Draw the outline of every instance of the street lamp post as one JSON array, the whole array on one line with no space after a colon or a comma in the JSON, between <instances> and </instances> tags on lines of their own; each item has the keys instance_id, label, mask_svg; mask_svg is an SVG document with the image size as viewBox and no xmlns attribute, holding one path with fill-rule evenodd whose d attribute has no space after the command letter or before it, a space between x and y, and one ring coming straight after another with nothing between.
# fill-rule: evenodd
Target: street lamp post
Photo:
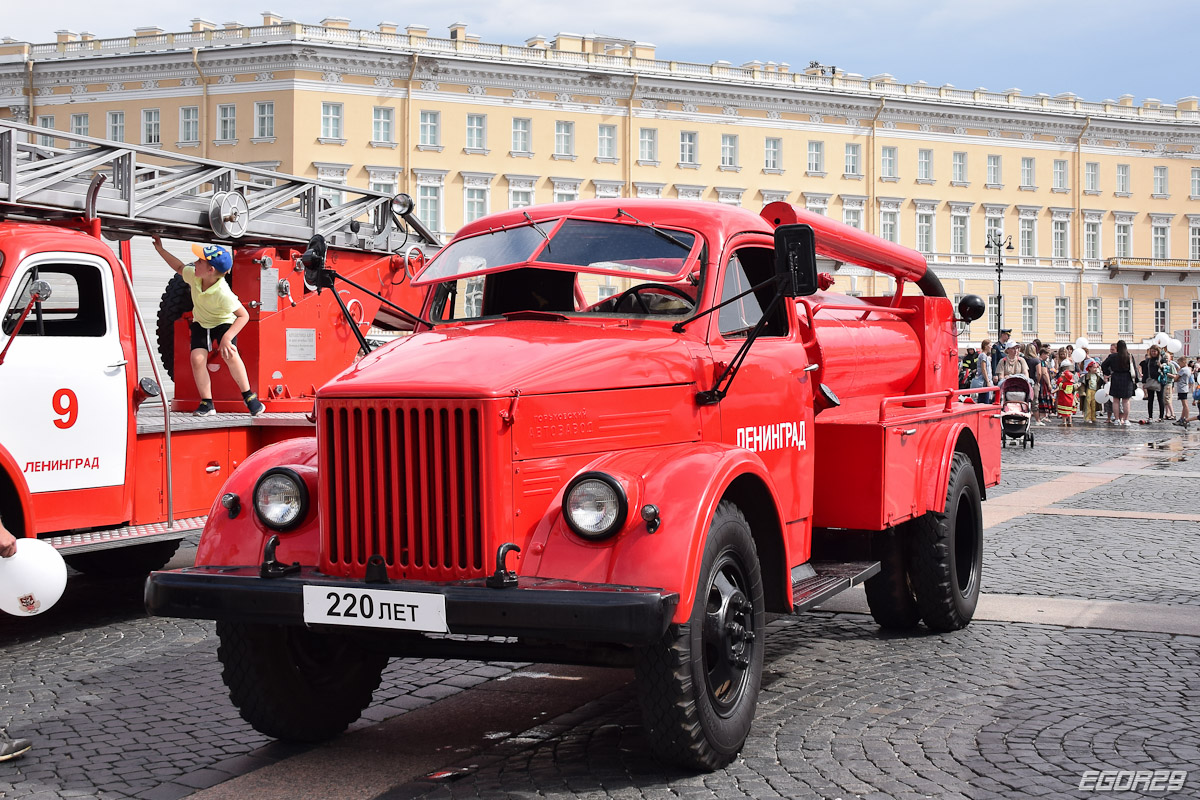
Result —
<instances>
[{"instance_id":1,"label":"street lamp post","mask_svg":"<svg viewBox=\"0 0 1200 800\"><path fill-rule=\"evenodd\" d=\"M996 254L997 294L997 332L1003 329L1003 303L1002 290L1003 250L1013 251L1012 235L1004 236L998 231L988 233L986 247L995 250Z\"/></svg>"}]
</instances>

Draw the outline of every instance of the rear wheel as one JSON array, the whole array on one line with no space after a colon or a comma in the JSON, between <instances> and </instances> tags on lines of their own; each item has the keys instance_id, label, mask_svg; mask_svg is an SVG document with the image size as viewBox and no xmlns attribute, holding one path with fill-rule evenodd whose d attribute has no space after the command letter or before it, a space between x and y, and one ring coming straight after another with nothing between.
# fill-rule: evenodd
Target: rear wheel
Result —
<instances>
[{"instance_id":1,"label":"rear wheel","mask_svg":"<svg viewBox=\"0 0 1200 800\"><path fill-rule=\"evenodd\" d=\"M161 568L171 559L182 542L177 539L118 548L88 552L72 555L65 555L64 559L69 566L80 572L99 577L113 577L120 578L145 576L150 572Z\"/></svg>"},{"instance_id":2,"label":"rear wheel","mask_svg":"<svg viewBox=\"0 0 1200 800\"><path fill-rule=\"evenodd\" d=\"M217 621L219 641L218 657L223 666L222 677L243 719L264 735L283 740L319 742L336 736L358 718L369 704L389 658L367 650L346 636L314 632L302 627Z\"/></svg>"},{"instance_id":3,"label":"rear wheel","mask_svg":"<svg viewBox=\"0 0 1200 800\"><path fill-rule=\"evenodd\" d=\"M750 529L741 511L729 502L720 503L708 533L692 614L687 625L671 625L661 641L640 651L636 664L637 687L646 731L653 751L661 760L691 769L710 771L729 765L743 746L753 721L762 673L765 615L760 569Z\"/></svg>"},{"instance_id":4,"label":"rear wheel","mask_svg":"<svg viewBox=\"0 0 1200 800\"><path fill-rule=\"evenodd\" d=\"M911 532L904 527L884 532L875 540L873 554L881 563L880 573L865 582L864 587L868 604L873 618L878 625L886 630L910 630L919 624L920 613L909 578L907 553L907 539Z\"/></svg>"},{"instance_id":5,"label":"rear wheel","mask_svg":"<svg viewBox=\"0 0 1200 800\"><path fill-rule=\"evenodd\" d=\"M979 598L982 570L983 528L980 491L974 467L968 455L956 451L951 465L946 505L943 513L930 512L913 522L913 535L909 554L910 578L922 619L932 631L950 631L964 628L972 619Z\"/></svg>"}]
</instances>

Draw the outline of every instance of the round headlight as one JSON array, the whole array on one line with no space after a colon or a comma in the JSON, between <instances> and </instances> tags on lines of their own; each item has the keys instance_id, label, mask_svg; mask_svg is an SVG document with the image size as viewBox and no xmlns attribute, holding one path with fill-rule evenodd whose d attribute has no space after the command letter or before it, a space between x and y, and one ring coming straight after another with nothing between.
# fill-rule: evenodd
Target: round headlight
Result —
<instances>
[{"instance_id":1,"label":"round headlight","mask_svg":"<svg viewBox=\"0 0 1200 800\"><path fill-rule=\"evenodd\" d=\"M599 540L615 534L624 524L627 513L627 498L620 483L607 474L594 472L581 475L574 479L567 488L564 499L564 516L569 528L580 537L591 540Z\"/></svg>"},{"instance_id":2,"label":"round headlight","mask_svg":"<svg viewBox=\"0 0 1200 800\"><path fill-rule=\"evenodd\" d=\"M254 491L254 503L255 511L266 526L276 530L285 531L295 527L304 519L308 509L308 492L304 480L292 470L284 468L275 468L265 473L259 480Z\"/></svg>"}]
</instances>

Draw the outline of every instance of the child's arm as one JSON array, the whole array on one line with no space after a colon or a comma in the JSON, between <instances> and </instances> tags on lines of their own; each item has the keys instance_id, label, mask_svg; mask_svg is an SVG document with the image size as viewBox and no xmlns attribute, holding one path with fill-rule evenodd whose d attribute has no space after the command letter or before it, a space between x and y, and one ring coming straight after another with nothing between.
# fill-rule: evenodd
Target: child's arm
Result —
<instances>
[{"instance_id":1,"label":"child's arm","mask_svg":"<svg viewBox=\"0 0 1200 800\"><path fill-rule=\"evenodd\" d=\"M225 358L231 358L236 351L233 340L241 329L246 325L249 319L248 313L243 305L239 303L234 312L235 319L230 328L222 338L220 345L220 349L221 355Z\"/></svg>"},{"instance_id":2,"label":"child's arm","mask_svg":"<svg viewBox=\"0 0 1200 800\"><path fill-rule=\"evenodd\" d=\"M186 265L178 258L164 249L160 237L154 235L151 240L157 252L172 269L175 273L180 273Z\"/></svg>"}]
</instances>

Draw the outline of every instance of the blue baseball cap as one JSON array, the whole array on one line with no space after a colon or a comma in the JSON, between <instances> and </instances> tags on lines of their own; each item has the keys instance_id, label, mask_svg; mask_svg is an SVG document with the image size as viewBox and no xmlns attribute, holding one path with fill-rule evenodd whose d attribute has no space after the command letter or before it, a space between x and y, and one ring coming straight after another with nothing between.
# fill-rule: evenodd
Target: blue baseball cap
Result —
<instances>
[{"instance_id":1,"label":"blue baseball cap","mask_svg":"<svg viewBox=\"0 0 1200 800\"><path fill-rule=\"evenodd\" d=\"M214 245L202 245L197 243L192 245L193 254L204 260L219 273L227 273L232 267L232 257L230 252L224 248Z\"/></svg>"}]
</instances>

